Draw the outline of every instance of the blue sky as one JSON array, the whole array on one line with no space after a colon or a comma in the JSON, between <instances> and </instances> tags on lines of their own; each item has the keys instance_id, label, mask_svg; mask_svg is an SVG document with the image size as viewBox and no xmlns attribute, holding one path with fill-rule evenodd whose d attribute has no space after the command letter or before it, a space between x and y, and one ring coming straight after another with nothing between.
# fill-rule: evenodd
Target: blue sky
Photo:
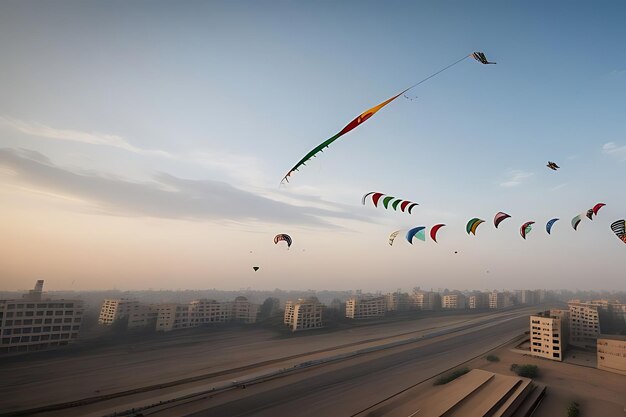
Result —
<instances>
[{"instance_id":1,"label":"blue sky","mask_svg":"<svg viewBox=\"0 0 626 417\"><path fill-rule=\"evenodd\" d=\"M9 289L29 287L34 279L49 278L50 287L117 288L361 288L369 290L421 287L493 288L556 287L623 289L626 248L609 232L610 221L626 217L626 198L623 193L626 164L626 28L626 6L616 1L574 6L571 2L268 2L19 2L0 4L0 185L3 246L9 246L0 267ZM468 59L412 91L414 102L399 98L346 136L279 188L279 180L297 160L360 113L476 49L499 64L486 67ZM387 236L392 230L444 222L449 225L441 231L440 244L387 246ZM360 197L367 191L381 191L421 203L412 216L360 206ZM607 204L599 217L573 232L568 220L601 200ZM282 251L271 243L275 233L290 233L296 242L290 252ZM475 238L465 235L464 224L473 216L487 219ZM519 225L531 219L539 224L525 242L518 236ZM490 221L500 209L514 216L496 231ZM542 227L552 216L564 219L548 237ZM556 173L544 167L549 159L563 167ZM259 273L251 274L252 263L261 265Z\"/></svg>"}]
</instances>

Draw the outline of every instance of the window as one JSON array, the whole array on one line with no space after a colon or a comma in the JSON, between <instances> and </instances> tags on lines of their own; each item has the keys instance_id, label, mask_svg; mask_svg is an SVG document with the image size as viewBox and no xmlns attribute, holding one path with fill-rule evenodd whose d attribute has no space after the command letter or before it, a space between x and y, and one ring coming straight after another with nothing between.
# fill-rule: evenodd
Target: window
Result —
<instances>
[{"instance_id":1,"label":"window","mask_svg":"<svg viewBox=\"0 0 626 417\"><path fill-rule=\"evenodd\" d=\"M42 316L44 315L44 311L40 310L41 311L36 311L36 316Z\"/></svg>"},{"instance_id":2,"label":"window","mask_svg":"<svg viewBox=\"0 0 626 417\"><path fill-rule=\"evenodd\" d=\"M6 320L5 323L6 326L12 326L13 324L13 320Z\"/></svg>"},{"instance_id":3,"label":"window","mask_svg":"<svg viewBox=\"0 0 626 417\"><path fill-rule=\"evenodd\" d=\"M52 323L52 319L45 319L44 322L46 324L50 324Z\"/></svg>"},{"instance_id":4,"label":"window","mask_svg":"<svg viewBox=\"0 0 626 417\"><path fill-rule=\"evenodd\" d=\"M30 309L35 308L35 305L33 304L27 304L26 307Z\"/></svg>"}]
</instances>

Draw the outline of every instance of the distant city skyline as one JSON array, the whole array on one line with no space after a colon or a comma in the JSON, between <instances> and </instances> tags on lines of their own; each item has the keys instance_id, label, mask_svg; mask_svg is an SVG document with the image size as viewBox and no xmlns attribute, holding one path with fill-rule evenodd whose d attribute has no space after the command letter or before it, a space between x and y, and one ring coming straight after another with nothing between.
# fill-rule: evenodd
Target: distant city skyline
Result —
<instances>
[{"instance_id":1,"label":"distant city skyline","mask_svg":"<svg viewBox=\"0 0 626 417\"><path fill-rule=\"evenodd\" d=\"M568 2L506 4L490 1L468 4L396 2L287 3L281 2L46 2L21 1L0 3L0 215L0 290L27 289L35 279L45 279L49 290L220 288L301 289L337 288L391 291L395 288L565 288L625 290L626 246L611 233L610 222L626 217L626 126L624 100L626 94L625 5L619 1L575 6ZM338 141L279 188L280 179L305 153L338 131L355 116L455 60L477 49L498 63L485 67L469 59L412 91L414 100L398 99ZM412 215L361 205L361 195L376 190L419 202ZM401 234L392 248L386 241L393 230L444 223L436 244L429 240L408 245ZM575 232L569 220L599 202L607 204L593 221L585 219ZM290 250L271 241L276 233L289 233L295 242ZM485 220L474 237L465 232L465 223L474 216ZM537 222L525 241L519 235L519 226L528 220ZM491 219L500 210L512 215L495 230ZM547 219L559 217L550 236L544 230ZM545 166L550 159L562 167L556 173Z\"/></svg>"}]
</instances>

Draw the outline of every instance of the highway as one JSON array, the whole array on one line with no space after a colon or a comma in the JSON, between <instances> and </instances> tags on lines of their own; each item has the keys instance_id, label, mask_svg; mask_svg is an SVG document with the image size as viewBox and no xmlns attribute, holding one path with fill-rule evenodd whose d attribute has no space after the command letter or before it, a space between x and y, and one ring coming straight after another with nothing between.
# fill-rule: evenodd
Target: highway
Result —
<instances>
[{"instance_id":1,"label":"highway","mask_svg":"<svg viewBox=\"0 0 626 417\"><path fill-rule=\"evenodd\" d=\"M407 388L459 364L481 355L521 334L528 329L528 313L520 311L511 317L497 317L486 322L480 322L464 330L430 339L371 353L339 362L313 368L295 374L213 396L144 411L144 415L157 416L191 415L195 417L210 416L276 416L287 415L310 416L328 416L381 415L374 405Z\"/></svg>"}]
</instances>

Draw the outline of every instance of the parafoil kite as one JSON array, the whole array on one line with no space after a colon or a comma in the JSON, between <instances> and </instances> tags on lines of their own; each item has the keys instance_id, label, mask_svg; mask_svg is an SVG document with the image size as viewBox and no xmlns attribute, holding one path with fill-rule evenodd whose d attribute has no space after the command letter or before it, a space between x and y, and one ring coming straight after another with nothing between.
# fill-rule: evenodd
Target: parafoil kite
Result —
<instances>
[{"instance_id":1,"label":"parafoil kite","mask_svg":"<svg viewBox=\"0 0 626 417\"><path fill-rule=\"evenodd\" d=\"M485 221L477 218L473 218L467 223L466 228L467 233L469 234L471 233L475 235L477 227L482 223Z\"/></svg>"},{"instance_id":2,"label":"parafoil kite","mask_svg":"<svg viewBox=\"0 0 626 417\"><path fill-rule=\"evenodd\" d=\"M525 238L526 240L526 235L532 230L532 226L531 225L535 223L534 221L530 221L523 224L520 229L520 234L524 240Z\"/></svg>"},{"instance_id":3,"label":"parafoil kite","mask_svg":"<svg viewBox=\"0 0 626 417\"><path fill-rule=\"evenodd\" d=\"M277 244L281 241L285 241L287 244L289 249L292 243L292 239L289 235L285 234L277 234L274 239L274 243Z\"/></svg>"},{"instance_id":4,"label":"parafoil kite","mask_svg":"<svg viewBox=\"0 0 626 417\"><path fill-rule=\"evenodd\" d=\"M496 64L496 62L489 62L486 57L484 53L480 52L473 52L471 55L473 58L483 64Z\"/></svg>"},{"instance_id":5,"label":"parafoil kite","mask_svg":"<svg viewBox=\"0 0 626 417\"><path fill-rule=\"evenodd\" d=\"M623 219L613 222L610 226L612 230L619 239L626 243L626 220Z\"/></svg>"},{"instance_id":6,"label":"parafoil kite","mask_svg":"<svg viewBox=\"0 0 626 417\"><path fill-rule=\"evenodd\" d=\"M491 64L482 52L474 52L469 54L427 77L397 94L377 105L363 112L350 122L340 131L336 134L323 142L308 153L290 169L281 181L281 184L289 179L293 172L297 171L311 159L328 147L336 140L347 133L351 131L366 121L385 106L393 101L400 96L433 77L461 62L470 56L482 64Z\"/></svg>"},{"instance_id":7,"label":"parafoil kite","mask_svg":"<svg viewBox=\"0 0 626 417\"><path fill-rule=\"evenodd\" d=\"M254 266L253 269L255 272L258 271L259 267L258 266Z\"/></svg>"},{"instance_id":8,"label":"parafoil kite","mask_svg":"<svg viewBox=\"0 0 626 417\"><path fill-rule=\"evenodd\" d=\"M433 241L437 243L436 237L438 230L442 227L447 226L444 224L436 224L438 225L433 226L430 231L430 236Z\"/></svg>"},{"instance_id":9,"label":"parafoil kite","mask_svg":"<svg viewBox=\"0 0 626 417\"><path fill-rule=\"evenodd\" d=\"M392 246L395 239L400 232L400 230L398 230L396 231L391 233L389 237L389 245Z\"/></svg>"},{"instance_id":10,"label":"parafoil kite","mask_svg":"<svg viewBox=\"0 0 626 417\"><path fill-rule=\"evenodd\" d=\"M400 210L403 212L407 211L410 215L412 210L418 204L410 201L396 198L392 196L388 196L382 193L378 192L369 192L362 197L362 204L365 205L367 198L371 195L372 202L376 208L381 198L383 198L382 202L385 209L389 209L389 203L395 199L391 205L393 209L397 211L397 207L400 206Z\"/></svg>"},{"instance_id":11,"label":"parafoil kite","mask_svg":"<svg viewBox=\"0 0 626 417\"><path fill-rule=\"evenodd\" d=\"M560 168L556 163L549 161L548 162L547 167L555 171Z\"/></svg>"},{"instance_id":12,"label":"parafoil kite","mask_svg":"<svg viewBox=\"0 0 626 417\"><path fill-rule=\"evenodd\" d=\"M602 203L598 203L591 209L593 212L593 214L597 216L600 209L606 205L607 204Z\"/></svg>"},{"instance_id":13,"label":"parafoil kite","mask_svg":"<svg viewBox=\"0 0 626 417\"><path fill-rule=\"evenodd\" d=\"M582 216L578 215L571 220L571 224L575 231L577 228L579 224L581 221L581 217Z\"/></svg>"},{"instance_id":14,"label":"parafoil kite","mask_svg":"<svg viewBox=\"0 0 626 417\"><path fill-rule=\"evenodd\" d=\"M546 230L548 234L551 234L551 229L555 222L559 220L558 218L554 218L554 219L549 220L546 225Z\"/></svg>"},{"instance_id":15,"label":"parafoil kite","mask_svg":"<svg viewBox=\"0 0 626 417\"><path fill-rule=\"evenodd\" d=\"M504 220L511 217L511 216L503 212L498 212L494 217L494 225L497 229L498 227L498 225Z\"/></svg>"},{"instance_id":16,"label":"parafoil kite","mask_svg":"<svg viewBox=\"0 0 626 417\"><path fill-rule=\"evenodd\" d=\"M586 213L586 217L591 220L593 220L593 209L588 209Z\"/></svg>"},{"instance_id":17,"label":"parafoil kite","mask_svg":"<svg viewBox=\"0 0 626 417\"><path fill-rule=\"evenodd\" d=\"M406 238L408 242L412 244L412 241L414 237L415 237L420 240L425 241L425 227L421 226L410 229L407 233Z\"/></svg>"}]
</instances>

